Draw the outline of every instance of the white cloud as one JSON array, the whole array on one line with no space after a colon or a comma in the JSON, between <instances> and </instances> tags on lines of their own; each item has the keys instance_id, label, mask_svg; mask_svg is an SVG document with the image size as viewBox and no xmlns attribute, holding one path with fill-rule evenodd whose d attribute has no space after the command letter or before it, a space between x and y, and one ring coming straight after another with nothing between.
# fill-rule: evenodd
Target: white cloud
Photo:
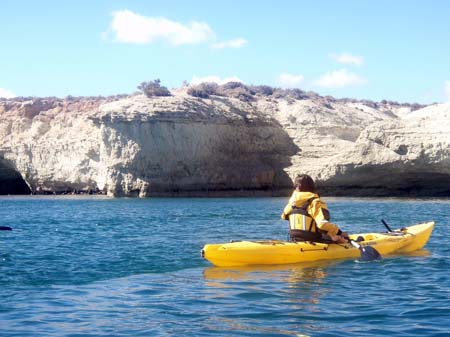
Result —
<instances>
[{"instance_id":1,"label":"white cloud","mask_svg":"<svg viewBox=\"0 0 450 337\"><path fill-rule=\"evenodd\" d=\"M243 38L238 38L221 42L219 42L215 43L211 46L216 49L233 48L240 48L246 45L247 44L247 40Z\"/></svg>"},{"instance_id":2,"label":"white cloud","mask_svg":"<svg viewBox=\"0 0 450 337\"><path fill-rule=\"evenodd\" d=\"M339 54L331 54L330 57L340 63L350 65L357 66L361 66L364 64L364 60L362 56L353 55L348 53L343 53Z\"/></svg>"},{"instance_id":3,"label":"white cloud","mask_svg":"<svg viewBox=\"0 0 450 337\"><path fill-rule=\"evenodd\" d=\"M205 82L211 82L219 84L219 85L224 84L230 82L243 82L236 76L234 76L222 79L218 76L212 75L208 76L202 77L193 76L193 77L190 83L195 85L198 84Z\"/></svg>"},{"instance_id":4,"label":"white cloud","mask_svg":"<svg viewBox=\"0 0 450 337\"><path fill-rule=\"evenodd\" d=\"M350 72L346 69L341 69L333 71L326 73L320 77L315 81L315 84L321 87L332 88L340 88L344 87L351 86L363 85L367 83L367 80L355 74Z\"/></svg>"},{"instance_id":5,"label":"white cloud","mask_svg":"<svg viewBox=\"0 0 450 337\"><path fill-rule=\"evenodd\" d=\"M0 88L0 97L3 98L12 98L17 96L11 91L3 88Z\"/></svg>"},{"instance_id":6,"label":"white cloud","mask_svg":"<svg viewBox=\"0 0 450 337\"><path fill-rule=\"evenodd\" d=\"M444 92L446 100L450 102L450 81L445 81L444 84Z\"/></svg>"},{"instance_id":7,"label":"white cloud","mask_svg":"<svg viewBox=\"0 0 450 337\"><path fill-rule=\"evenodd\" d=\"M121 10L113 13L113 18L110 29L115 35L115 39L120 42L136 44L145 44L154 42L160 40L166 41L173 45L205 43L214 40L215 34L207 23L192 21L186 25L161 17L148 17L137 14L129 10Z\"/></svg>"},{"instance_id":8,"label":"white cloud","mask_svg":"<svg viewBox=\"0 0 450 337\"><path fill-rule=\"evenodd\" d=\"M285 73L281 73L278 78L278 82L282 87L291 88L298 88L304 81L304 76L300 74L297 75Z\"/></svg>"}]
</instances>

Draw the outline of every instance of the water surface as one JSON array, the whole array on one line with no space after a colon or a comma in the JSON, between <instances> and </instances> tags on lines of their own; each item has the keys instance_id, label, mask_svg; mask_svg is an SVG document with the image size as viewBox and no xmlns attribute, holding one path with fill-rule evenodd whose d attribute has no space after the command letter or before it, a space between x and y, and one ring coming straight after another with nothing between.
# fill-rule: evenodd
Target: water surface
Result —
<instances>
[{"instance_id":1,"label":"water surface","mask_svg":"<svg viewBox=\"0 0 450 337\"><path fill-rule=\"evenodd\" d=\"M200 257L200 249L205 243L226 242L232 239L286 239L287 223L278 218L287 198L189 199L111 199L95 197L1 197L0 202L0 226L11 226L13 231L0 231L0 336L318 336L449 336L450 330L449 229L450 201L441 199L422 199L418 200L326 198L334 221L350 232L384 231L379 219L385 218L394 228L435 219L437 225L425 250L404 256L385 257L381 262L361 263L349 260L299 265L245 268L215 268Z\"/></svg>"}]
</instances>

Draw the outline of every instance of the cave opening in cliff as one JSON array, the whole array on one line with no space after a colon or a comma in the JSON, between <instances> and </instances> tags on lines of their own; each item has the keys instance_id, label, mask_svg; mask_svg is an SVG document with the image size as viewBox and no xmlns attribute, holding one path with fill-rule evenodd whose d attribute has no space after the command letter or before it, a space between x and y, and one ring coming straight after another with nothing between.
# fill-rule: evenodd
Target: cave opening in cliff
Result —
<instances>
[{"instance_id":1,"label":"cave opening in cliff","mask_svg":"<svg viewBox=\"0 0 450 337\"><path fill-rule=\"evenodd\" d=\"M28 185L22 177L20 173L11 166L8 162L3 159L0 159L0 195L17 195L30 194L31 191Z\"/></svg>"}]
</instances>

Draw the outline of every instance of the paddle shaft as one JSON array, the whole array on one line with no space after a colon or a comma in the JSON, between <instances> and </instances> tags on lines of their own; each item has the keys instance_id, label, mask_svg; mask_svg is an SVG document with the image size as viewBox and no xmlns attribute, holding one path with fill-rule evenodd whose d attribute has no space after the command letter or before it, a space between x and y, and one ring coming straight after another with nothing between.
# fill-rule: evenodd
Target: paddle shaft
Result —
<instances>
[{"instance_id":1,"label":"paddle shaft","mask_svg":"<svg viewBox=\"0 0 450 337\"><path fill-rule=\"evenodd\" d=\"M384 219L381 219L381 221L386 228L387 228L388 232L393 232L393 231L390 227L385 221Z\"/></svg>"}]
</instances>

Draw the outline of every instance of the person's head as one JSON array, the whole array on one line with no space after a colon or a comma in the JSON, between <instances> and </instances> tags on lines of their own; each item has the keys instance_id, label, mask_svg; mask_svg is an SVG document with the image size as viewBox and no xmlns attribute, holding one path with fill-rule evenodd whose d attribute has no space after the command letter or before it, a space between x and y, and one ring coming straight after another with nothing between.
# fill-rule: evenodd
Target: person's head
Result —
<instances>
[{"instance_id":1,"label":"person's head","mask_svg":"<svg viewBox=\"0 0 450 337\"><path fill-rule=\"evenodd\" d=\"M294 188L302 192L309 192L316 193L316 190L314 181L309 175L303 174L301 175L297 175L294 180Z\"/></svg>"}]
</instances>

